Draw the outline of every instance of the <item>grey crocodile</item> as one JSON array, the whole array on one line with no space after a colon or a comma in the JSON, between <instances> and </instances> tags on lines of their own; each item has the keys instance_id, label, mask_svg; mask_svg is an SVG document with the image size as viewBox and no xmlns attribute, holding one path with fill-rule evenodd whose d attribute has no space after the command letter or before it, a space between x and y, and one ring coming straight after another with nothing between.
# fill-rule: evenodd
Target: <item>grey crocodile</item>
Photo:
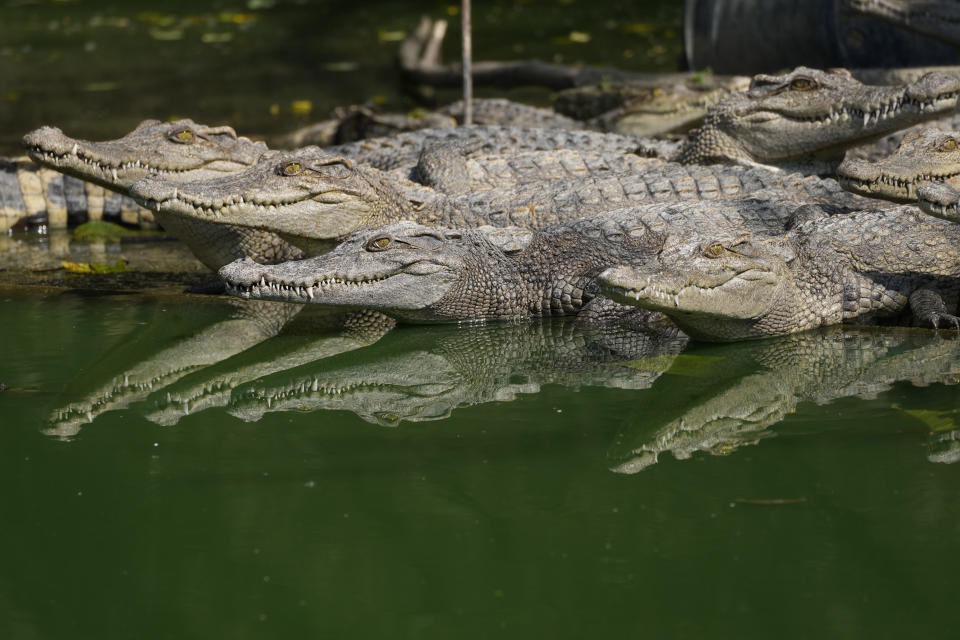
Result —
<instances>
[{"instance_id":1,"label":"grey crocodile","mask_svg":"<svg viewBox=\"0 0 960 640\"><path fill-rule=\"evenodd\" d=\"M691 387L685 397L695 399L675 407L659 424L648 419L637 423L630 431L621 433L611 455L612 471L634 474L652 467L666 452L681 461L699 454L728 455L743 447L758 444L779 434L776 427L804 401L824 405L846 397L874 398L901 382L923 387L932 384L956 384L960 368L960 341L933 333L906 329L837 326L733 347L712 346L706 351L691 349L684 354L690 361L706 355L695 377L687 376ZM933 436L928 443L928 459L932 462L956 460L955 447L951 447L959 432L955 430ZM644 413L643 397L637 401L637 411Z\"/></svg>"},{"instance_id":2,"label":"grey crocodile","mask_svg":"<svg viewBox=\"0 0 960 640\"><path fill-rule=\"evenodd\" d=\"M801 169L829 174L841 160L843 150L853 145L955 110L960 92L960 77L949 73L931 72L911 83L899 86L866 85L859 82L846 70L836 69L826 71L800 67L787 74L755 76L748 91L736 94L709 109L701 127L692 132L675 159L685 163L708 163L719 162Z\"/></svg>"},{"instance_id":3,"label":"grey crocodile","mask_svg":"<svg viewBox=\"0 0 960 640\"><path fill-rule=\"evenodd\" d=\"M702 233L750 229L760 237L779 236L790 222L807 218L807 207L792 201L733 200L721 203L701 202L631 207L535 231L513 227L446 230L405 221L355 232L349 239L325 256L265 267L248 260L234 262L219 271L230 293L244 297L375 309L408 322L433 322L571 315L591 320L618 320L644 323L650 316L637 316L597 295L595 276L620 260L655 270L664 235L674 228L695 229ZM823 208L816 208L816 215L828 214Z\"/></svg>"},{"instance_id":4,"label":"grey crocodile","mask_svg":"<svg viewBox=\"0 0 960 640\"><path fill-rule=\"evenodd\" d=\"M678 235L661 254L656 268L614 267L599 277L602 292L616 301L664 313L693 338L711 341L730 341L785 334L837 323L874 323L881 320L901 321L908 307L915 322L928 327L960 327L960 319L955 315L960 287L960 227L924 217L910 207L896 209L808 219L780 238L755 239L746 234L711 237L697 234Z\"/></svg>"},{"instance_id":5,"label":"grey crocodile","mask_svg":"<svg viewBox=\"0 0 960 640\"><path fill-rule=\"evenodd\" d=\"M543 385L560 385L573 391L587 386L637 390L647 389L671 363L688 340L673 328L638 330L610 327L600 329L569 321L549 320L545 321L496 326L435 327L404 336L394 334L350 357L320 361L234 388L227 410L233 415L247 421L259 421L267 412L288 411L347 410L372 423L393 428L403 423L447 419L455 410L484 403L513 401L524 395L539 393ZM169 414L176 414L178 407L162 405Z\"/></svg>"},{"instance_id":6,"label":"grey crocodile","mask_svg":"<svg viewBox=\"0 0 960 640\"><path fill-rule=\"evenodd\" d=\"M153 213L139 206L129 196L103 188L98 185L38 165L25 158L0 159L0 233L16 226L45 226L50 229L63 229L69 225L92 220L107 220L146 229L155 228Z\"/></svg>"},{"instance_id":7,"label":"grey crocodile","mask_svg":"<svg viewBox=\"0 0 960 640\"><path fill-rule=\"evenodd\" d=\"M267 149L265 145L239 136L228 126L209 127L186 119L165 123L147 119L128 134L116 140L92 142L69 137L55 127L43 127L27 134L23 140L31 158L39 164L120 193L126 193L136 180L148 175L160 175L176 184L232 173L254 164ZM271 233L223 224L219 225L167 215L161 210L154 213L161 226L186 244L202 263L214 270L240 257L251 256L263 262L273 262L301 257L299 251Z\"/></svg>"},{"instance_id":8,"label":"grey crocodile","mask_svg":"<svg viewBox=\"0 0 960 640\"><path fill-rule=\"evenodd\" d=\"M636 137L582 130L531 128L485 125L467 125L456 127L430 128L379 138L372 138L325 148L329 154L350 158L355 162L386 170L415 166L424 150L440 144L458 144L469 146L476 155L484 155L533 151L553 151L561 149L574 149L602 153L634 153L639 146Z\"/></svg>"},{"instance_id":9,"label":"grey crocodile","mask_svg":"<svg viewBox=\"0 0 960 640\"><path fill-rule=\"evenodd\" d=\"M871 161L851 156L846 158L837 169L837 181L847 189L865 196L882 198L902 202L913 202L917 200L917 188L933 182L942 182L960 187L960 134L932 129L914 130L905 137L893 153L882 159Z\"/></svg>"},{"instance_id":10,"label":"grey crocodile","mask_svg":"<svg viewBox=\"0 0 960 640\"><path fill-rule=\"evenodd\" d=\"M429 128L455 127L463 124L464 101L458 101L434 111L418 109L406 114L384 113L368 105L354 106L335 110L332 118L298 130L276 139L273 143L276 148L289 149L312 145L323 146L347 143L369 138L391 136L406 132ZM545 108L532 106L500 98L490 98L473 100L472 123L478 125L495 125L515 127L555 129L582 129L587 126L578 120Z\"/></svg>"},{"instance_id":11,"label":"grey crocodile","mask_svg":"<svg viewBox=\"0 0 960 640\"><path fill-rule=\"evenodd\" d=\"M521 154L491 162L469 163L459 174L473 185L498 183L515 186L456 195L447 195L352 162L313 147L298 151L266 155L256 167L223 178L177 185L155 175L137 182L130 190L139 203L164 213L274 232L314 256L330 249L356 229L405 219L440 227L515 226L535 229L634 204L737 199L749 195L779 199L793 198L797 203L820 202L851 208L871 207L875 202L843 191L836 181L753 168L717 166L687 166L634 156L587 155L570 150L548 154L551 162L529 161ZM581 167L590 173L580 178L569 178L569 174Z\"/></svg>"}]
</instances>

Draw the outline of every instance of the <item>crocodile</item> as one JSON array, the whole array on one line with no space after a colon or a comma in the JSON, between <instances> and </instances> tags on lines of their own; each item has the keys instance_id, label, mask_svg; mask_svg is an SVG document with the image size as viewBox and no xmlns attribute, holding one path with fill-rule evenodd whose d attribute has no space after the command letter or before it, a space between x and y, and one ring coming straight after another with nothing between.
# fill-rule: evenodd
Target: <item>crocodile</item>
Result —
<instances>
[{"instance_id":1,"label":"crocodile","mask_svg":"<svg viewBox=\"0 0 960 640\"><path fill-rule=\"evenodd\" d=\"M406 114L394 113L383 113L368 104L336 109L332 118L295 131L275 139L273 144L276 148L287 149L311 145L324 146L347 143L369 138L390 136L405 132L429 128L455 127L464 123L464 101L458 101L434 111L415 110ZM575 119L549 109L524 104L501 98L489 98L473 100L472 123L476 125L498 125L514 127L558 129L583 129L588 125Z\"/></svg>"},{"instance_id":2,"label":"crocodile","mask_svg":"<svg viewBox=\"0 0 960 640\"><path fill-rule=\"evenodd\" d=\"M691 73L679 79L667 74L660 82L633 82L593 84L564 90L555 99L554 108L557 112L586 122L590 128L641 137L685 132L702 121L709 107L725 99L735 92L746 90L751 82L749 76L720 76L708 73Z\"/></svg>"},{"instance_id":3,"label":"crocodile","mask_svg":"<svg viewBox=\"0 0 960 640\"><path fill-rule=\"evenodd\" d=\"M672 405L661 425L646 419L635 426L637 434L622 433L617 446L610 454L613 472L635 474L656 464L662 455L669 452L677 460L689 459L699 453L727 456L741 447L758 444L779 434L775 427L805 402L822 405L853 396L872 399L903 382L922 387L932 384L957 384L960 374L960 340L942 338L937 333L885 327L851 327L842 325L740 345L712 345L686 351L684 357L694 361L701 356L705 362L696 371L696 379L686 374L692 385L684 397L694 399ZM956 437L956 429L928 442L928 459L934 463L949 455L950 436ZM643 397L639 399L637 410L644 415Z\"/></svg>"},{"instance_id":4,"label":"crocodile","mask_svg":"<svg viewBox=\"0 0 960 640\"><path fill-rule=\"evenodd\" d=\"M501 183L503 188L474 191L459 184L455 191L468 191L462 195L449 195L391 176L314 147L294 152L280 152L264 156L261 162L245 171L221 178L178 185L157 176L146 177L131 188L131 194L145 206L169 214L275 232L313 256L325 252L359 228L405 219L440 227L517 226L535 229L580 218L591 214L637 204L741 198L750 195L807 202L828 202L838 207L861 208L872 206L877 202L845 192L834 180L773 172L759 168L715 166L687 166L634 156L610 156L585 154L569 150L548 154L551 161L533 160L523 154L492 161L469 162L458 175L472 185ZM588 175L575 179L569 175L582 168Z\"/></svg>"},{"instance_id":5,"label":"crocodile","mask_svg":"<svg viewBox=\"0 0 960 640\"><path fill-rule=\"evenodd\" d=\"M956 109L960 92L960 77L951 73L929 72L913 82L898 86L865 85L854 79L850 72L843 69L820 70L799 67L785 75L755 75L748 91L735 94L710 108L701 127L691 132L674 159L684 163L710 163L717 162L799 169L820 173L831 173L841 159L844 149L901 128L941 116Z\"/></svg>"},{"instance_id":6,"label":"crocodile","mask_svg":"<svg viewBox=\"0 0 960 640\"><path fill-rule=\"evenodd\" d=\"M539 393L544 385L560 385L573 391L588 386L640 391L649 388L686 345L687 340L672 327L638 330L616 327L590 328L572 320L555 320L495 326L435 327L404 335L393 334L347 359L339 358L317 362L233 388L227 412L245 421L258 421L268 412L288 411L349 410L368 422L394 428L402 423L441 420L450 417L455 410L484 403L513 401L524 395ZM172 418L185 415L175 403L160 403L160 410Z\"/></svg>"},{"instance_id":7,"label":"crocodile","mask_svg":"<svg viewBox=\"0 0 960 640\"><path fill-rule=\"evenodd\" d=\"M584 130L533 128L490 125L464 125L457 127L428 128L385 137L366 139L354 142L326 147L328 154L342 156L378 169L389 170L415 166L424 150L437 145L464 145L470 147L476 155L485 155L534 151L553 151L561 149L575 149L607 154L633 153L638 149L639 143L637 137ZM650 141L652 152L667 153L672 145L659 152L655 141Z\"/></svg>"},{"instance_id":8,"label":"crocodile","mask_svg":"<svg viewBox=\"0 0 960 640\"><path fill-rule=\"evenodd\" d=\"M115 140L92 142L69 137L56 127L43 127L27 134L23 140L31 158L39 164L120 193L126 193L136 180L148 175L160 175L176 184L232 173L254 164L267 149L265 145L240 136L229 126L210 127L186 119L165 123L146 119L127 135ZM158 223L188 246L202 263L214 270L240 257L250 256L264 262L292 259L301 256L299 251L272 233L228 225L219 225L167 215L161 210L154 213Z\"/></svg>"},{"instance_id":9,"label":"crocodile","mask_svg":"<svg viewBox=\"0 0 960 640\"><path fill-rule=\"evenodd\" d=\"M892 210L859 212L841 216L808 218L780 237L757 239L747 233L712 236L694 233L678 234L666 243L656 267L616 266L599 275L600 292L616 301L664 313L693 338L710 341L730 341L780 335L838 323L870 324L885 320L902 323L908 306L915 323L929 327L960 327L960 318L954 315L960 290L960 227L923 216L908 206Z\"/></svg>"},{"instance_id":10,"label":"crocodile","mask_svg":"<svg viewBox=\"0 0 960 640\"><path fill-rule=\"evenodd\" d=\"M837 168L837 180L846 189L865 196L883 198L900 202L917 202L917 187L933 182L943 182L960 187L960 134L931 129L913 131L904 138L895 151L887 157L873 162L850 156Z\"/></svg>"},{"instance_id":11,"label":"crocodile","mask_svg":"<svg viewBox=\"0 0 960 640\"><path fill-rule=\"evenodd\" d=\"M647 322L652 316L633 314L597 295L595 276L619 260L655 269L664 235L672 228L696 228L702 233L749 229L760 237L779 236L790 222L807 218L806 207L793 201L752 201L700 202L629 207L535 231L514 227L453 230L429 227L408 221L396 222L379 228L359 230L325 256L267 266L248 260L236 261L220 270L229 292L243 297L374 309L408 322L434 322L572 315L591 321ZM816 214L826 215L825 208L816 208Z\"/></svg>"},{"instance_id":12,"label":"crocodile","mask_svg":"<svg viewBox=\"0 0 960 640\"><path fill-rule=\"evenodd\" d=\"M852 11L882 19L901 27L946 42L955 46L960 46L960 3L955 0L843 0L844 7Z\"/></svg>"},{"instance_id":13,"label":"crocodile","mask_svg":"<svg viewBox=\"0 0 960 640\"><path fill-rule=\"evenodd\" d=\"M64 229L69 225L94 220L106 220L146 229L155 228L153 214L139 206L129 197L94 184L38 165L27 158L0 158L0 233L16 226L37 226L52 229Z\"/></svg>"}]
</instances>

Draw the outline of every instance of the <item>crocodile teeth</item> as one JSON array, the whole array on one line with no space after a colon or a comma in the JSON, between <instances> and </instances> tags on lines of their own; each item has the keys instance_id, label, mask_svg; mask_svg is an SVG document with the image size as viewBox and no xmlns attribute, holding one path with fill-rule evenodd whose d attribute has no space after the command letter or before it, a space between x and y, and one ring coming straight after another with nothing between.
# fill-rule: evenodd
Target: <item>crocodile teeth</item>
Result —
<instances>
[{"instance_id":1,"label":"crocodile teeth","mask_svg":"<svg viewBox=\"0 0 960 640\"><path fill-rule=\"evenodd\" d=\"M113 180L114 182L118 182L119 181L118 176L116 169L117 168L111 168Z\"/></svg>"}]
</instances>

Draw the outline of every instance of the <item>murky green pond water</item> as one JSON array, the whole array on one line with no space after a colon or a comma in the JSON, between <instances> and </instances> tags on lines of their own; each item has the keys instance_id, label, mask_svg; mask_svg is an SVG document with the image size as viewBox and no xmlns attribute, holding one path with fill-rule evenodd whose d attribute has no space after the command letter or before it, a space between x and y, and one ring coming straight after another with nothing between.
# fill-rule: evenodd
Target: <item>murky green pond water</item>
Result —
<instances>
[{"instance_id":1,"label":"murky green pond water","mask_svg":"<svg viewBox=\"0 0 960 640\"><path fill-rule=\"evenodd\" d=\"M0 285L0 515L0 638L547 637L578 638L626 633L646 637L950 637L955 624L960 528L959 339L947 333L846 329L730 346L685 345L672 335L590 331L567 323L387 328L377 318L313 313L179 294L178 283L203 281L195 266L163 263L164 245L76 248L57 235L41 240L50 256L11 235L0 250L41 271L65 257L111 263L120 255L149 262L171 286L143 295ZM24 131L44 123L92 138L119 135L143 118L182 115L213 123L231 122L243 133L278 133L320 118L334 105L377 99L396 109L408 105L390 65L397 38L420 14L447 15L450 2L307 3L272 1L181 3L7 2L0 3L0 145L10 154ZM476 5L478 58L532 57L643 69L671 69L678 52L679 3L500 1ZM35 283L58 285L72 277L40 271Z\"/></svg>"},{"instance_id":2,"label":"murky green pond water","mask_svg":"<svg viewBox=\"0 0 960 640\"><path fill-rule=\"evenodd\" d=\"M956 429L960 342L924 332L847 329L743 345L682 347L667 336L585 331L567 323L379 330L374 326L349 327L333 316L289 319L288 308L251 312L221 299L60 294L32 295L0 294L4 335L0 482L5 488L0 543L6 551L0 578L0 630L4 637L462 637L581 636L629 632L657 637L881 636L918 634L944 638L955 615L960 517L960 445Z\"/></svg>"}]
</instances>

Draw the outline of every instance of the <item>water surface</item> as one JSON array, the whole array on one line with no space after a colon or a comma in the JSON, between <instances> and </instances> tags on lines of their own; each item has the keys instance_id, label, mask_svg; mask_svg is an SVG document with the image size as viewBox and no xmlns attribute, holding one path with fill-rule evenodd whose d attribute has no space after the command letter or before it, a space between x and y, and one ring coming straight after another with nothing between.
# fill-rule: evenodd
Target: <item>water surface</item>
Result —
<instances>
[{"instance_id":1,"label":"water surface","mask_svg":"<svg viewBox=\"0 0 960 640\"><path fill-rule=\"evenodd\" d=\"M549 635L563 637L623 632L661 636L884 636L919 632L942 638L952 625L957 582L960 478L955 379L960 370L960 341L924 331L852 329L742 345L686 347L669 337L586 331L562 322L472 327L349 327L330 317L288 319L270 311L258 315L211 297L5 293L0 298L0 317L8 340L4 348L0 479L7 486L1 540L8 552L0 576L0 631L17 638L332 635L366 637L469 637ZM189 353L200 348L217 361L204 365ZM142 389L137 386L166 367L172 372ZM233 346L217 337L228 329L238 338Z\"/></svg>"}]
</instances>

